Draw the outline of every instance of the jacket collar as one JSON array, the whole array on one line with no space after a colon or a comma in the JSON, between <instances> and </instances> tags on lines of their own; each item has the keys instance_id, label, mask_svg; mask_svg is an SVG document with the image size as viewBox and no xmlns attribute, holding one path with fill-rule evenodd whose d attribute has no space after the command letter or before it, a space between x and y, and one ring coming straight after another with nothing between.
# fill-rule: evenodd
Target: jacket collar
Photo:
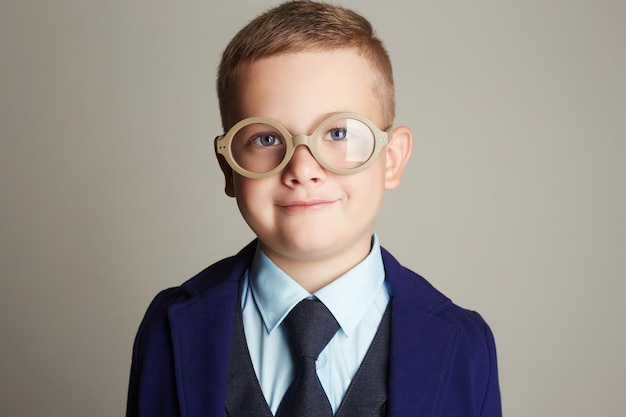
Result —
<instances>
[{"instance_id":1,"label":"jacket collar","mask_svg":"<svg viewBox=\"0 0 626 417\"><path fill-rule=\"evenodd\" d=\"M450 382L451 371L458 348L459 330L437 315L450 306L452 302L436 290L422 277L403 267L383 248L383 260L390 290L392 311L389 383L389 415L394 417L405 416L437 416L444 404L442 402Z\"/></svg>"}]
</instances>

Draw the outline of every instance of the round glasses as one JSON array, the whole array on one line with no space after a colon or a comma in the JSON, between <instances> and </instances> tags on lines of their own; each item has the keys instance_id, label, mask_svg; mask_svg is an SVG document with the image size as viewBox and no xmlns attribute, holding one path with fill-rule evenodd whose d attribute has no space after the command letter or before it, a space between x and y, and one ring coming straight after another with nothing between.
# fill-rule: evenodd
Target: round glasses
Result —
<instances>
[{"instance_id":1,"label":"round glasses","mask_svg":"<svg viewBox=\"0 0 626 417\"><path fill-rule=\"evenodd\" d=\"M381 131L375 124L365 117L355 113L338 113L320 122L311 135L292 135L282 125L271 119L260 117L247 118L238 122L227 133L216 138L215 145L217 153L223 155L232 169L241 175L251 178L265 178L280 172L289 162L297 146L306 145L317 162L326 169L339 174L353 174L365 169L375 161L381 150L389 142L389 132Z\"/></svg>"}]
</instances>

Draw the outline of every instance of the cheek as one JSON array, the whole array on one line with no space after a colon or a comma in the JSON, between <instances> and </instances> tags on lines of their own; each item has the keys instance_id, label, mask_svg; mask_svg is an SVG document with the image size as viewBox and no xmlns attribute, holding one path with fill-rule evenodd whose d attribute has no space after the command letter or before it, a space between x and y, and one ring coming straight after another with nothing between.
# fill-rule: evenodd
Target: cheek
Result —
<instances>
[{"instance_id":1,"label":"cheek","mask_svg":"<svg viewBox=\"0 0 626 417\"><path fill-rule=\"evenodd\" d=\"M256 195L261 194L259 190L263 188L263 180L253 179L248 178L235 174L234 179L234 187L235 195L238 200L247 200L252 198Z\"/></svg>"},{"instance_id":2,"label":"cheek","mask_svg":"<svg viewBox=\"0 0 626 417\"><path fill-rule=\"evenodd\" d=\"M384 190L384 178L380 175L364 175L359 178L354 178L344 184L344 190L351 204L349 205L350 209L354 211L354 215L358 216L363 215L369 216L371 211L377 211L383 198Z\"/></svg>"},{"instance_id":3,"label":"cheek","mask_svg":"<svg viewBox=\"0 0 626 417\"><path fill-rule=\"evenodd\" d=\"M384 193L385 175L385 162L383 158L379 158L374 164L362 172L349 177L349 184L346 185L354 195L364 199L373 198L371 199L379 198Z\"/></svg>"},{"instance_id":4,"label":"cheek","mask_svg":"<svg viewBox=\"0 0 626 417\"><path fill-rule=\"evenodd\" d=\"M249 217L255 213L261 213L267 211L267 205L270 204L272 186L266 180L250 179L239 176L234 179L234 185L235 197L240 210L245 217Z\"/></svg>"}]
</instances>

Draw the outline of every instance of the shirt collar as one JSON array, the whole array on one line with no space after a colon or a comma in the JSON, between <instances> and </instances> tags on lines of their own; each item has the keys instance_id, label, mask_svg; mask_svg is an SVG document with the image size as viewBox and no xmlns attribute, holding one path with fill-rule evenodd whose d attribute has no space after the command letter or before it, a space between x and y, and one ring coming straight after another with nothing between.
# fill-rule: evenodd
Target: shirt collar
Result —
<instances>
[{"instance_id":1,"label":"shirt collar","mask_svg":"<svg viewBox=\"0 0 626 417\"><path fill-rule=\"evenodd\" d=\"M343 332L349 337L370 306L384 282L385 273L379 244L377 236L373 234L371 251L365 259L345 274L313 294L317 298L329 309L339 324ZM258 245L248 274L251 291L267 330L270 333L277 327L296 304L311 295L264 254Z\"/></svg>"}]
</instances>

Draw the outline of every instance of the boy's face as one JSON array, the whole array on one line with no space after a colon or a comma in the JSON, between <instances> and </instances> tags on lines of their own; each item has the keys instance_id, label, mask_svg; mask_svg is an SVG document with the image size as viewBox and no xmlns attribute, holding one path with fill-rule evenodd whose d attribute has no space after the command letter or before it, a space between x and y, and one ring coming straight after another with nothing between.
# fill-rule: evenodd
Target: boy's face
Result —
<instances>
[{"instance_id":1,"label":"boy's face","mask_svg":"<svg viewBox=\"0 0 626 417\"><path fill-rule=\"evenodd\" d=\"M226 177L226 193L235 197L243 217L258 237L265 253L279 265L283 262L314 262L334 259L358 263L369 251L371 236L376 215L380 207L385 189L395 187L400 180L388 167L388 145L374 163L363 171L350 175L336 174L325 169L315 160L306 146L298 146L286 168L277 174L263 179L250 179L233 172L222 158L220 164ZM227 118L230 125L245 118L258 116L270 118L280 123L292 134L310 134L320 122L330 115L341 112L358 113L370 119L382 130L390 126L383 126L381 106L373 90L371 66L365 59L350 51L321 51L278 55L256 61L244 67L237 81Z\"/></svg>"}]
</instances>

